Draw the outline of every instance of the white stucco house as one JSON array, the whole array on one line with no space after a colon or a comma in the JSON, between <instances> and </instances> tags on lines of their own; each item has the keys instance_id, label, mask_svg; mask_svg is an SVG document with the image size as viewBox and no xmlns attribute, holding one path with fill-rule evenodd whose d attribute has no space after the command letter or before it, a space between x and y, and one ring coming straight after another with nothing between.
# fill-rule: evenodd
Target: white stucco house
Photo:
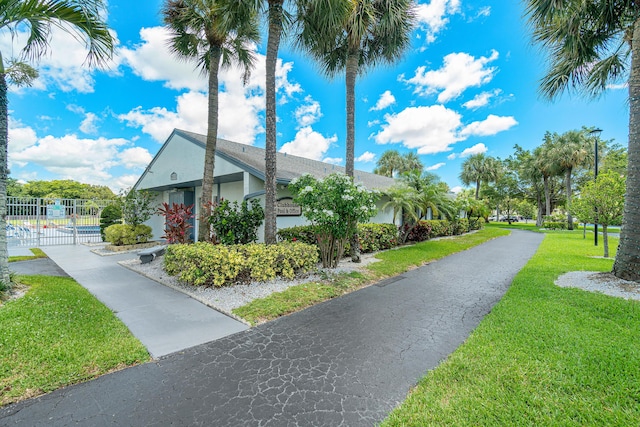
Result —
<instances>
[{"instance_id":1,"label":"white stucco house","mask_svg":"<svg viewBox=\"0 0 640 427\"><path fill-rule=\"evenodd\" d=\"M206 136L182 130L175 129L149 164L133 188L137 190L148 190L156 192L158 207L162 202L194 204L195 217L199 217L201 211L202 181ZM241 202L242 200L259 199L264 208L265 149L218 138L215 158L214 179L214 200L224 199ZM307 173L319 178L338 172L346 172L343 167L284 153L277 153L278 208L277 229L309 223L300 213L300 209L292 203L291 195L287 188L288 183L293 179ZM354 176L355 181L361 183L368 189L385 190L394 184L394 179L366 172L356 170ZM393 219L392 209L380 209L386 200L384 198L378 201L378 214L370 221L377 223L391 223ZM146 223L152 227L154 238L160 238L164 233L164 217L155 215ZM194 221L193 236L197 236L198 221ZM262 229L258 233L261 240L264 234Z\"/></svg>"}]
</instances>

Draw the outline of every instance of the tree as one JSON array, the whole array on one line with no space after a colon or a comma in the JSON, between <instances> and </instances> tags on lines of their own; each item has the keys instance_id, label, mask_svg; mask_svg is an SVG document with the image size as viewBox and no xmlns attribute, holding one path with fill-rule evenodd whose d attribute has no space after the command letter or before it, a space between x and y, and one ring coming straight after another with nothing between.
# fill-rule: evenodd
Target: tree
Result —
<instances>
[{"instance_id":1,"label":"tree","mask_svg":"<svg viewBox=\"0 0 640 427\"><path fill-rule=\"evenodd\" d=\"M276 162L277 144L276 88L275 74L277 61L277 56L286 16L283 7L284 0L268 0L268 36L266 58L266 130L265 153L265 215L264 240L266 244L276 244L277 222L276 210L277 188L277 182L276 178L277 166Z\"/></svg>"},{"instance_id":2,"label":"tree","mask_svg":"<svg viewBox=\"0 0 640 427\"><path fill-rule=\"evenodd\" d=\"M376 167L373 172L377 174L389 177L395 177L402 174L414 171L422 172L424 165L415 152L410 152L403 155L396 150L386 150L377 162Z\"/></svg>"},{"instance_id":3,"label":"tree","mask_svg":"<svg viewBox=\"0 0 640 427\"><path fill-rule=\"evenodd\" d=\"M212 203L218 124L219 85L218 76L220 68L238 64L242 71L244 83L248 80L255 58L249 46L259 40L259 31L255 6L250 0L165 0L162 11L164 22L171 34L170 45L173 53L183 60L195 62L203 75L208 75L208 107L207 130L202 189L202 212L198 234L198 239L203 241L209 238L209 227L204 218L209 216L208 207Z\"/></svg>"},{"instance_id":4,"label":"tree","mask_svg":"<svg viewBox=\"0 0 640 427\"><path fill-rule=\"evenodd\" d=\"M353 178L354 172L355 122L355 85L357 76L363 74L367 68L383 63L393 63L400 59L410 44L410 36L414 23L414 3L410 0L298 0L298 21L301 27L298 38L298 45L308 52L320 65L322 72L330 78L344 72L346 80L347 135L346 140L346 174Z\"/></svg>"},{"instance_id":5,"label":"tree","mask_svg":"<svg viewBox=\"0 0 640 427\"><path fill-rule=\"evenodd\" d=\"M389 208L393 208L393 221L395 225L398 214L402 214L402 223L399 227L399 241L401 244L405 243L407 238L411 232L417 225L419 218L417 212L419 201L419 196L416 190L403 182L395 185L387 189L384 194L388 199L382 207L383 211Z\"/></svg>"},{"instance_id":6,"label":"tree","mask_svg":"<svg viewBox=\"0 0 640 427\"><path fill-rule=\"evenodd\" d=\"M640 40L640 22L637 1L591 0L528 0L527 14L532 27L534 40L549 51L549 68L541 83L541 93L551 100L568 89L575 89L593 97L604 92L609 83L627 81L629 89L629 107L628 176L627 176L623 222L619 246L613 268L613 274L622 279L640 281Z\"/></svg>"},{"instance_id":7,"label":"tree","mask_svg":"<svg viewBox=\"0 0 640 427\"><path fill-rule=\"evenodd\" d=\"M78 41L84 43L88 50L87 59L88 66L103 65L112 56L114 41L104 20L104 1L97 0L0 0L0 13L2 17L0 24L0 30L7 30L12 33L21 30L26 30L30 33L26 44L21 52L24 58L37 60L48 51L52 25L74 35ZM9 82L18 85L29 85L38 75L34 68L21 61L10 59L6 62L0 51L0 281L8 286L10 282L6 234L6 220L7 208L6 193L8 173L7 157L8 141L8 101L7 94Z\"/></svg>"},{"instance_id":8,"label":"tree","mask_svg":"<svg viewBox=\"0 0 640 427\"><path fill-rule=\"evenodd\" d=\"M618 223L622 219L624 203L625 182L625 178L614 172L609 171L598 175L597 180L586 183L581 190L580 197L576 204L576 212L583 221L595 222L602 225L603 235L604 257L609 257L607 226Z\"/></svg>"},{"instance_id":9,"label":"tree","mask_svg":"<svg viewBox=\"0 0 640 427\"><path fill-rule=\"evenodd\" d=\"M584 129L580 131L576 130L568 131L560 136L550 152L551 161L557 165L557 170L562 171L565 178L566 201L567 219L568 229L573 231L573 219L571 211L572 189L572 174L576 168L585 164L593 162L593 150L592 143Z\"/></svg>"},{"instance_id":10,"label":"tree","mask_svg":"<svg viewBox=\"0 0 640 427\"><path fill-rule=\"evenodd\" d=\"M462 163L462 170L460 174L460 178L464 185L469 185L474 182L476 186L475 194L475 198L479 199L480 186L484 182L492 182L496 180L499 174L499 163L494 157L488 157L481 153L470 156Z\"/></svg>"}]
</instances>

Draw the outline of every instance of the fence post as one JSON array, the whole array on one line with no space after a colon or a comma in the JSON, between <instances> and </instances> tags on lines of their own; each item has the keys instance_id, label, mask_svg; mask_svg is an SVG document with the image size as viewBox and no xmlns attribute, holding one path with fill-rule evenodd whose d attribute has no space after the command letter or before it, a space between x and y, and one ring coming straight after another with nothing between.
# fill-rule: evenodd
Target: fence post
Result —
<instances>
[{"instance_id":1,"label":"fence post","mask_svg":"<svg viewBox=\"0 0 640 427\"><path fill-rule=\"evenodd\" d=\"M37 247L41 247L40 226L40 210L41 208L40 203L41 199L37 197L36 202L36 227L37 243ZM44 233L44 228L43 231Z\"/></svg>"},{"instance_id":2,"label":"fence post","mask_svg":"<svg viewBox=\"0 0 640 427\"><path fill-rule=\"evenodd\" d=\"M77 246L77 219L76 221L77 216L77 212L76 208L77 204L76 203L76 199L73 199L73 212L72 217L73 237L73 244Z\"/></svg>"}]
</instances>

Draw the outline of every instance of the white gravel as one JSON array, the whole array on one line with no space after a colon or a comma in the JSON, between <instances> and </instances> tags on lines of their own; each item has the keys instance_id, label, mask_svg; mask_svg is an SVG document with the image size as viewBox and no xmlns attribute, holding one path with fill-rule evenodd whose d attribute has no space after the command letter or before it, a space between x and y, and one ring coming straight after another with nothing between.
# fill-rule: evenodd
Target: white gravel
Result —
<instances>
[{"instance_id":1,"label":"white gravel","mask_svg":"<svg viewBox=\"0 0 640 427\"><path fill-rule=\"evenodd\" d=\"M256 299L265 297L275 292L280 292L292 286L308 282L321 280L320 272L325 276L340 273L360 270L370 263L378 261L373 254L362 254L362 263L354 263L346 259L341 261L337 269L331 270L323 270L319 268L317 273L292 280L276 279L266 282L255 282L245 285L236 285L217 288L194 287L181 282L176 277L168 275L163 269L164 256L162 256L147 264L142 264L138 257L118 262L119 264L151 279L186 294L210 307L236 318L231 312L235 308L243 306Z\"/></svg>"},{"instance_id":2,"label":"white gravel","mask_svg":"<svg viewBox=\"0 0 640 427\"><path fill-rule=\"evenodd\" d=\"M620 279L608 272L576 271L559 276L555 283L557 286L578 288L593 292L599 292L607 295L629 299L640 300L640 283Z\"/></svg>"}]
</instances>

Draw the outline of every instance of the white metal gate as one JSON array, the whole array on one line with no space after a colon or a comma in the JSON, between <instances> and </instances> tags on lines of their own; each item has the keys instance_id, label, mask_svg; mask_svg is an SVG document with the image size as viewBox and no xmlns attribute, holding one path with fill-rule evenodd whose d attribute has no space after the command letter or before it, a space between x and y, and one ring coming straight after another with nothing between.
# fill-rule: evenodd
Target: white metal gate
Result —
<instances>
[{"instance_id":1,"label":"white metal gate","mask_svg":"<svg viewBox=\"0 0 640 427\"><path fill-rule=\"evenodd\" d=\"M112 200L91 200L39 198L7 197L7 222L6 229L8 246L26 246L31 247L88 243L96 243L101 241L99 226L100 222L100 214L103 208L116 202Z\"/></svg>"}]
</instances>

